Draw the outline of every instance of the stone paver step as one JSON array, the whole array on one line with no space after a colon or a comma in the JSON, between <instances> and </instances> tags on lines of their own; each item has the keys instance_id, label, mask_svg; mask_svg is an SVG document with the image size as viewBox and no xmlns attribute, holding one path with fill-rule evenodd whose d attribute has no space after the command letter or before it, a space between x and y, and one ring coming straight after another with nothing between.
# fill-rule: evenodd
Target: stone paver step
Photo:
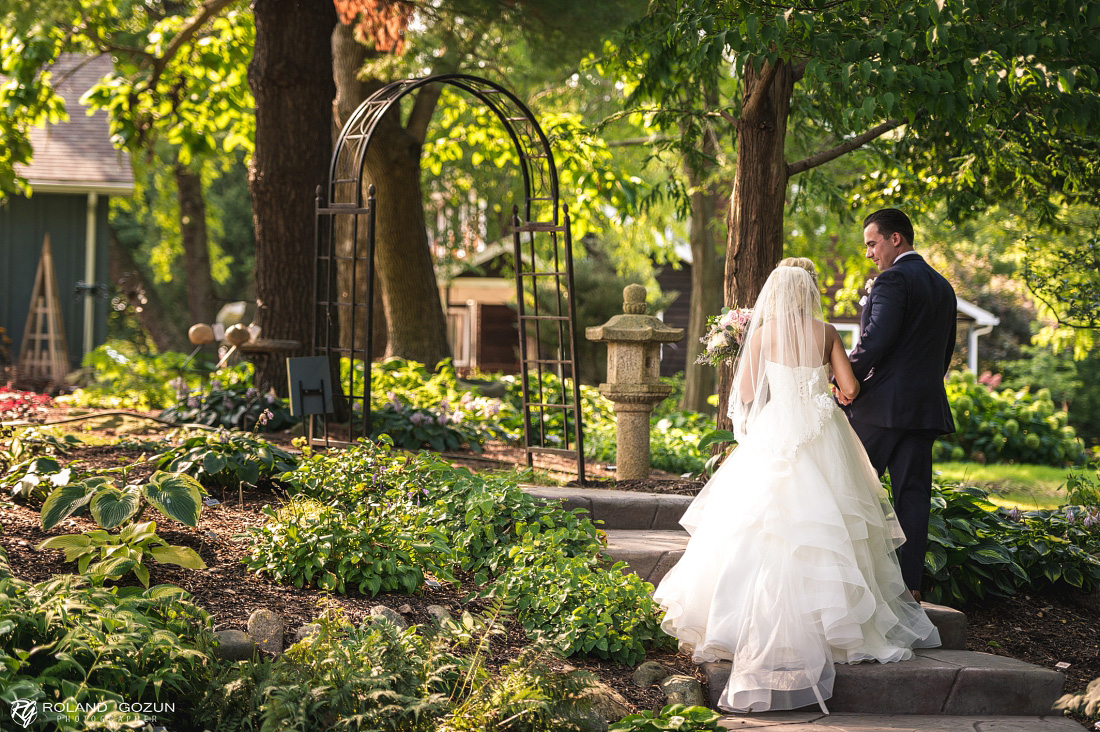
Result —
<instances>
[{"instance_id":1,"label":"stone paver step","mask_svg":"<svg viewBox=\"0 0 1100 732\"><path fill-rule=\"evenodd\" d=\"M673 567L683 554L690 535L685 531L657 530L607 529L607 546L603 552L615 561L625 561L629 566L631 571L655 585Z\"/></svg>"},{"instance_id":2,"label":"stone paver step","mask_svg":"<svg viewBox=\"0 0 1100 732\"><path fill-rule=\"evenodd\" d=\"M907 715L952 715L1024 716L1037 717L1050 715L1052 706L1062 693L1065 677L1059 672L1014 659L971 651L935 649L917 650L914 660L895 663L837 664L833 697L825 702L832 713ZM730 662L718 662L701 665L707 676L711 705L715 706L729 677Z\"/></svg>"},{"instance_id":3,"label":"stone paver step","mask_svg":"<svg viewBox=\"0 0 1100 732\"><path fill-rule=\"evenodd\" d=\"M633 529L637 530L658 529L682 530L678 522L692 500L691 496L671 494L660 494L632 491L571 487L541 486L525 484L520 486L525 492L548 501L559 501L566 510L578 508L586 509L593 521L602 521L601 529Z\"/></svg>"},{"instance_id":4,"label":"stone paver step","mask_svg":"<svg viewBox=\"0 0 1100 732\"><path fill-rule=\"evenodd\" d=\"M776 712L756 715L723 717L721 724L729 730L742 731L769 729L775 732L1081 732L1082 728L1080 724L1061 716L962 716L932 715L832 714L800 712Z\"/></svg>"}]
</instances>

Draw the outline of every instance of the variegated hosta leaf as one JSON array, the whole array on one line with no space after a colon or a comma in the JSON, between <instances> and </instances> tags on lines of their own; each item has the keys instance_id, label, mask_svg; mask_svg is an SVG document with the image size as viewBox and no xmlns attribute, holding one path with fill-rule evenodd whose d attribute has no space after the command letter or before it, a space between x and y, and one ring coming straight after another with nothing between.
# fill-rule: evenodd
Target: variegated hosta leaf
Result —
<instances>
[{"instance_id":1,"label":"variegated hosta leaf","mask_svg":"<svg viewBox=\"0 0 1100 732\"><path fill-rule=\"evenodd\" d=\"M91 502L90 511L97 524L106 529L115 528L135 516L141 507L141 498L139 490L129 488L125 491L112 487L99 490Z\"/></svg>"},{"instance_id":2,"label":"variegated hosta leaf","mask_svg":"<svg viewBox=\"0 0 1100 732\"><path fill-rule=\"evenodd\" d=\"M117 578L123 576L134 568L135 562L131 557L117 557L97 562L87 568L87 574L94 580L102 580L108 578Z\"/></svg>"},{"instance_id":3,"label":"variegated hosta leaf","mask_svg":"<svg viewBox=\"0 0 1100 732\"><path fill-rule=\"evenodd\" d=\"M43 530L49 530L87 504L96 495L97 486L78 482L57 487L47 498L42 507L40 519Z\"/></svg>"},{"instance_id":4,"label":"variegated hosta leaf","mask_svg":"<svg viewBox=\"0 0 1100 732\"><path fill-rule=\"evenodd\" d=\"M206 565L197 552L190 548L179 546L165 546L161 547L153 547L149 551L154 560L160 563L174 564L189 569L205 569Z\"/></svg>"},{"instance_id":5,"label":"variegated hosta leaf","mask_svg":"<svg viewBox=\"0 0 1100 732\"><path fill-rule=\"evenodd\" d=\"M51 549L87 548L92 545L92 541L86 534L74 534L70 535L54 536L43 541L36 546L36 550Z\"/></svg>"},{"instance_id":6,"label":"variegated hosta leaf","mask_svg":"<svg viewBox=\"0 0 1100 732\"><path fill-rule=\"evenodd\" d=\"M148 502L166 515L192 527L197 525L201 508L202 487L197 480L185 474L156 471L142 489Z\"/></svg>"},{"instance_id":7,"label":"variegated hosta leaf","mask_svg":"<svg viewBox=\"0 0 1100 732\"><path fill-rule=\"evenodd\" d=\"M118 536L118 540L124 545L129 546L140 544L147 540L154 539L163 544L164 542L156 536L156 523L152 521L129 524L121 530Z\"/></svg>"}]
</instances>

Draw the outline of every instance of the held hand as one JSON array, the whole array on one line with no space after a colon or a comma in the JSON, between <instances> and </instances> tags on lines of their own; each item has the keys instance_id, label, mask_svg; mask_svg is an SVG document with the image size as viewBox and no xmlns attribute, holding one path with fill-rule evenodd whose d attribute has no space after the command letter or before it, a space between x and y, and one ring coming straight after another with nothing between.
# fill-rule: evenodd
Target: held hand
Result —
<instances>
[{"instance_id":1,"label":"held hand","mask_svg":"<svg viewBox=\"0 0 1100 732\"><path fill-rule=\"evenodd\" d=\"M852 404L852 399L849 398L840 391L835 384L831 385L831 386L834 397L840 404L846 406Z\"/></svg>"}]
</instances>

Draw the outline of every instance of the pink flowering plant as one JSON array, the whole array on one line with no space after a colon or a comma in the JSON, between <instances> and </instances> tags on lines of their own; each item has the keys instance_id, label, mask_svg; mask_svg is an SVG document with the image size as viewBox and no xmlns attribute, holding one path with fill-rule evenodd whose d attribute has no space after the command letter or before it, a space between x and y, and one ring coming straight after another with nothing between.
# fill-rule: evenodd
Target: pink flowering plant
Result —
<instances>
[{"instance_id":1,"label":"pink flowering plant","mask_svg":"<svg viewBox=\"0 0 1100 732\"><path fill-rule=\"evenodd\" d=\"M48 395L16 390L0 387L0 421L12 421L43 422L53 401Z\"/></svg>"},{"instance_id":2,"label":"pink flowering plant","mask_svg":"<svg viewBox=\"0 0 1100 732\"><path fill-rule=\"evenodd\" d=\"M738 355L743 344L744 337L752 318L752 308L723 309L720 315L709 316L707 320L707 331L700 341L705 347L695 361L699 364L708 364L715 367L732 360Z\"/></svg>"}]
</instances>

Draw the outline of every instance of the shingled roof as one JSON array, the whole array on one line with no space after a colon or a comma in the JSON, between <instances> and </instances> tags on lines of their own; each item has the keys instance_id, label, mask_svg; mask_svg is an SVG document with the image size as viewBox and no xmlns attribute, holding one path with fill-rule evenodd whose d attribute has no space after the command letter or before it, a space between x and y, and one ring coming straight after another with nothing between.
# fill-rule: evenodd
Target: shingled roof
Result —
<instances>
[{"instance_id":1,"label":"shingled roof","mask_svg":"<svg viewBox=\"0 0 1100 732\"><path fill-rule=\"evenodd\" d=\"M107 112L100 110L89 116L79 100L89 88L112 69L111 59L105 56L89 57L64 53L52 69L52 81L58 94L64 99L69 121L31 129L30 138L34 150L32 163L15 167L19 174L27 179L35 192L94 192L106 194L127 195L133 192L133 174L128 153L115 149L111 142Z\"/></svg>"}]
</instances>

